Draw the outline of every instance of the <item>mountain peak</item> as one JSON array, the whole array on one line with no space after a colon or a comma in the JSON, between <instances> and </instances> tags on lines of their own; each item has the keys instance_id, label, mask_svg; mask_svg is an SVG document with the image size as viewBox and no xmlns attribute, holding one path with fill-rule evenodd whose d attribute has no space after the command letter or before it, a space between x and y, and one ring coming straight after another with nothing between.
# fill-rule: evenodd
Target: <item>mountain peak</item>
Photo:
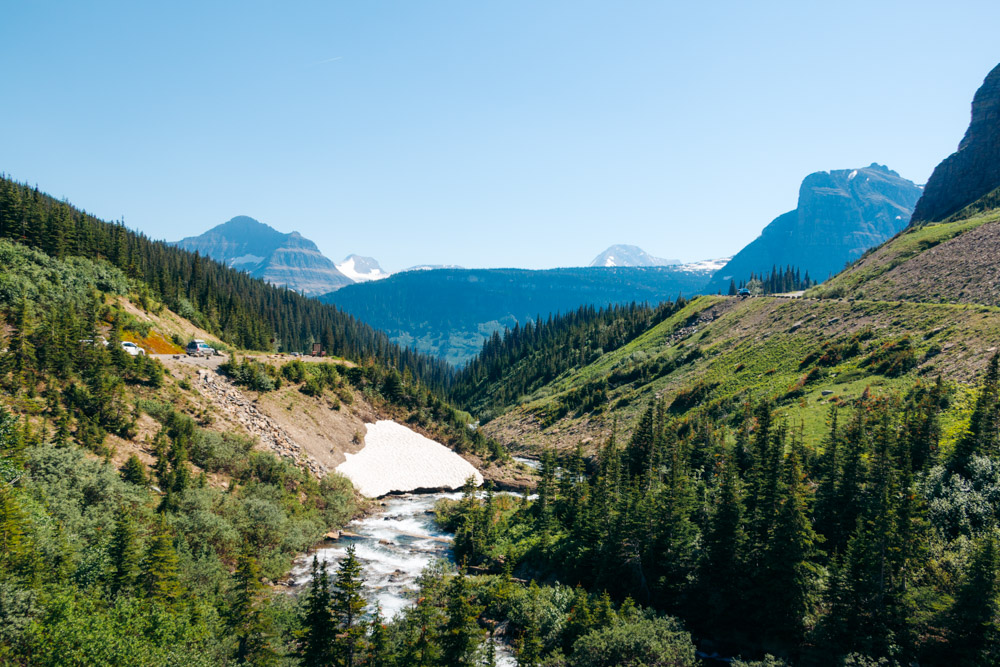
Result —
<instances>
[{"instance_id":1,"label":"mountain peak","mask_svg":"<svg viewBox=\"0 0 1000 667\"><path fill-rule=\"evenodd\" d=\"M211 229L201 235L182 239L174 245L203 255L271 283L311 295L328 293L354 281L338 271L332 261L321 254L315 243L297 232L283 233L251 217L240 215Z\"/></svg>"},{"instance_id":2,"label":"mountain peak","mask_svg":"<svg viewBox=\"0 0 1000 667\"><path fill-rule=\"evenodd\" d=\"M763 229L760 236L740 251L713 279L708 291L725 290L731 280L748 280L751 274L763 275L776 267L780 269L792 265L815 280L823 280L841 270L848 263L905 228L922 190L884 165L873 163L867 167L815 172L805 177L800 187L796 209L777 217Z\"/></svg>"},{"instance_id":3,"label":"mountain peak","mask_svg":"<svg viewBox=\"0 0 1000 667\"><path fill-rule=\"evenodd\" d=\"M355 282L364 282L383 279L389 277L389 273L385 272L374 258L361 256L356 254L350 254L341 262L336 265L337 269L343 274Z\"/></svg>"},{"instance_id":4,"label":"mountain peak","mask_svg":"<svg viewBox=\"0 0 1000 667\"><path fill-rule=\"evenodd\" d=\"M987 76L975 95L972 103L970 124L956 151L937 166L925 186L923 195L917 204L912 217L912 223L941 221L978 199L1000 187L1000 65L997 65Z\"/></svg>"},{"instance_id":5,"label":"mountain peak","mask_svg":"<svg viewBox=\"0 0 1000 667\"><path fill-rule=\"evenodd\" d=\"M638 246L623 244L616 244L608 248L597 256L588 266L593 267L633 267L656 266L670 266L680 264L680 260L658 258L647 253Z\"/></svg>"}]
</instances>

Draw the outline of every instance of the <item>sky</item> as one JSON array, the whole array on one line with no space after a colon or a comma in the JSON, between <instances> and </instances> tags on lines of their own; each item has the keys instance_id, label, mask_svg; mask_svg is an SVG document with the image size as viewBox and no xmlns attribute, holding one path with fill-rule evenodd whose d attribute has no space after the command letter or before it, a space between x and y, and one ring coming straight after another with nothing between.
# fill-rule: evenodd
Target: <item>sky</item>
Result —
<instances>
[{"instance_id":1,"label":"sky","mask_svg":"<svg viewBox=\"0 0 1000 667\"><path fill-rule=\"evenodd\" d=\"M776 216L795 207L799 184L809 172L885 164L916 183L924 183L937 163L955 149L968 124L972 95L1000 58L996 40L1000 2L606 2L572 1L138 2L41 2L5 2L0 28L0 171L108 220L120 220L154 238L173 240L198 234L237 215L251 216L282 231L300 231L336 262L351 252L377 258L390 272L416 264L540 268L584 265L610 244L635 244L656 256L692 261L734 254Z\"/></svg>"}]
</instances>

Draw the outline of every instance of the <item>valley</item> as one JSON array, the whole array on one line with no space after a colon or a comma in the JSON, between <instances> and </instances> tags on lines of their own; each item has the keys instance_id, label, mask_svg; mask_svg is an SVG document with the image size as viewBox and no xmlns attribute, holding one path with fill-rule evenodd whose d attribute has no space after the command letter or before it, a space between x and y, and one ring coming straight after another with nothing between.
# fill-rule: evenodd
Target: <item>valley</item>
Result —
<instances>
[{"instance_id":1,"label":"valley","mask_svg":"<svg viewBox=\"0 0 1000 667\"><path fill-rule=\"evenodd\" d=\"M718 40L684 48L686 71L670 70L638 39L631 68L616 60L622 25L609 21L581 47L560 41L582 18L563 7L557 24L541 8L513 28L497 13L474 26L433 14L459 36L437 60L389 46L431 26L414 13L397 27L377 16L378 36L357 28L359 7L338 7L305 52L263 30L251 55L286 54L255 69L255 93L243 100L227 88L244 50L177 65L184 85L135 62L177 97L176 122L192 133L214 106L226 111L197 136L234 142L217 156L187 154L183 171L161 145L156 158L191 177L206 163L218 181L179 190L192 200L179 220L166 187L158 203L178 241L167 241L0 174L0 666L691 667L879 667L1000 665L1000 64L976 90L965 135L922 187L882 164L822 171L822 164L877 150L911 168L886 125L916 126L883 76L843 126L869 130L865 146L824 144L844 70L852 89L868 90L841 44L837 63L781 82L751 77L755 52L737 66ZM164 176L142 163L154 142L134 140L126 159L143 179L120 180L121 211L150 195L144 182ZM519 46L544 32L544 48L503 77L515 49L499 48L487 62L472 56L496 34ZM527 267L582 262L607 245L588 265L556 268L459 268L514 249ZM578 78L544 67L552 58L585 61ZM688 98L702 117L675 127L672 109ZM245 9L212 36L251 33ZM94 167L92 207L114 212ZM220 91L190 104L182 89L207 84ZM234 206L253 208L286 232L242 214L225 221ZM266 188L236 168L244 161L269 174ZM287 100L305 95L310 102L279 124ZM551 93L568 101L545 112L533 101ZM678 7L672 37L685 45L685 13ZM376 241L385 263L350 251ZM138 84L129 88L144 106L158 97ZM759 37L734 8L739 37ZM709 93L730 81L723 110ZM496 98L472 84L495 78ZM682 151L687 135L697 137L698 155ZM798 182L794 205L780 193ZM818 70L831 84L811 89Z\"/></svg>"}]
</instances>

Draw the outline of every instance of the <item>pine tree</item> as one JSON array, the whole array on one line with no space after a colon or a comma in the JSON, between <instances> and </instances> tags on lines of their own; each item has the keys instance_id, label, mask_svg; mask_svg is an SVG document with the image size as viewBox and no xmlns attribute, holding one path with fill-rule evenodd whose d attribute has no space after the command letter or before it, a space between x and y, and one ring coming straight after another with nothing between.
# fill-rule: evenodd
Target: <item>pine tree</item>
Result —
<instances>
[{"instance_id":1,"label":"pine tree","mask_svg":"<svg viewBox=\"0 0 1000 667\"><path fill-rule=\"evenodd\" d=\"M264 665L273 663L276 655L270 646L267 634L267 624L260 608L260 602L263 592L258 563L252 556L245 552L240 554L229 598L231 602L228 612L227 626L236 638L235 662L239 665Z\"/></svg>"},{"instance_id":2,"label":"pine tree","mask_svg":"<svg viewBox=\"0 0 1000 667\"><path fill-rule=\"evenodd\" d=\"M336 632L331 606L330 583L326 563L319 564L318 559L314 556L311 572L311 577L302 620L303 632L298 644L297 654L303 667L322 667L332 664L334 660L333 644Z\"/></svg>"},{"instance_id":3,"label":"pine tree","mask_svg":"<svg viewBox=\"0 0 1000 667\"><path fill-rule=\"evenodd\" d=\"M465 575L459 572L452 579L447 592L447 619L441 639L444 663L452 667L470 667L477 664L476 655L482 633L476 623L480 610L471 603Z\"/></svg>"},{"instance_id":4,"label":"pine tree","mask_svg":"<svg viewBox=\"0 0 1000 667\"><path fill-rule=\"evenodd\" d=\"M997 573L1000 562L1000 554L993 533L982 538L968 567L965 578L950 612L949 632L951 645L959 665L973 665L990 664L982 661L984 652L998 640L998 595L1000 588Z\"/></svg>"},{"instance_id":5,"label":"pine tree","mask_svg":"<svg viewBox=\"0 0 1000 667\"><path fill-rule=\"evenodd\" d=\"M21 554L24 537L24 530L25 518L13 487L4 480L0 478L0 574L17 563Z\"/></svg>"},{"instance_id":6,"label":"pine tree","mask_svg":"<svg viewBox=\"0 0 1000 667\"><path fill-rule=\"evenodd\" d=\"M383 616L380 604L376 602L370 625L368 640L368 650L365 663L366 667L390 667L393 663L393 657L386 626L386 622Z\"/></svg>"},{"instance_id":7,"label":"pine tree","mask_svg":"<svg viewBox=\"0 0 1000 667\"><path fill-rule=\"evenodd\" d=\"M136 537L135 525L127 509L122 508L117 512L115 527L109 551L110 568L108 587L111 598L130 593L134 590L140 573L141 555Z\"/></svg>"},{"instance_id":8,"label":"pine tree","mask_svg":"<svg viewBox=\"0 0 1000 667\"><path fill-rule=\"evenodd\" d=\"M699 578L702 594L714 623L724 626L735 626L740 624L740 602L746 582L745 551L747 544L747 536L743 527L744 513L741 488L734 456L730 455L721 460L720 481L706 533Z\"/></svg>"},{"instance_id":9,"label":"pine tree","mask_svg":"<svg viewBox=\"0 0 1000 667\"><path fill-rule=\"evenodd\" d=\"M541 636L539 617L539 589L536 583L532 581L529 588L530 601L531 607L526 620L526 624L517 643L517 658L519 667L539 667L543 656L544 645Z\"/></svg>"},{"instance_id":10,"label":"pine tree","mask_svg":"<svg viewBox=\"0 0 1000 667\"><path fill-rule=\"evenodd\" d=\"M594 619L590 604L589 596L586 590L579 585L574 588L574 594L562 635L564 653L568 654L572 651L572 647L577 639L591 630L594 626Z\"/></svg>"},{"instance_id":11,"label":"pine tree","mask_svg":"<svg viewBox=\"0 0 1000 667\"><path fill-rule=\"evenodd\" d=\"M347 667L354 667L363 654L366 627L362 621L366 604L361 592L363 583L361 575L361 565L355 554L354 545L348 547L346 555L340 562L333 586L332 605L334 619L338 629L338 634L334 642L334 649L339 663Z\"/></svg>"},{"instance_id":12,"label":"pine tree","mask_svg":"<svg viewBox=\"0 0 1000 667\"><path fill-rule=\"evenodd\" d=\"M817 537L808 518L806 506L806 491L797 451L794 447L787 458L785 468L785 486L772 538L767 547L767 566L763 580L757 584L764 587L763 599L767 601L766 623L773 635L793 641L800 640L805 631L805 620L812 615L818 584L818 568L815 562Z\"/></svg>"},{"instance_id":13,"label":"pine tree","mask_svg":"<svg viewBox=\"0 0 1000 667\"><path fill-rule=\"evenodd\" d=\"M1000 402L998 394L1000 382L1000 352L996 352L990 359L985 377L969 425L967 433L957 442L949 463L949 470L967 478L969 473L968 466L973 456L997 455L1000 423Z\"/></svg>"},{"instance_id":14,"label":"pine tree","mask_svg":"<svg viewBox=\"0 0 1000 667\"><path fill-rule=\"evenodd\" d=\"M132 453L121 470L121 476L123 480L129 483L141 486L145 486L148 480L146 476L145 467L139 459L136 454Z\"/></svg>"},{"instance_id":15,"label":"pine tree","mask_svg":"<svg viewBox=\"0 0 1000 667\"><path fill-rule=\"evenodd\" d=\"M183 590L178 578L178 559L173 544L173 538L165 523L161 521L148 547L142 566L141 580L146 594L151 598L169 606L174 604L182 594Z\"/></svg>"}]
</instances>

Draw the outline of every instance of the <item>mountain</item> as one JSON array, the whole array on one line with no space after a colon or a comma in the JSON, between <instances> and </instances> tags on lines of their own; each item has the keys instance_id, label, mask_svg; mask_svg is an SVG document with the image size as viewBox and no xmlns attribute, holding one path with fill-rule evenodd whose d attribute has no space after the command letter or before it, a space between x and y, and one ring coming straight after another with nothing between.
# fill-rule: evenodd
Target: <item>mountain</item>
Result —
<instances>
[{"instance_id":1,"label":"mountain","mask_svg":"<svg viewBox=\"0 0 1000 667\"><path fill-rule=\"evenodd\" d=\"M344 259L341 263L336 264L336 269L354 282L364 282L383 279L389 277L390 274L384 271L375 259L351 254Z\"/></svg>"},{"instance_id":2,"label":"mountain","mask_svg":"<svg viewBox=\"0 0 1000 667\"><path fill-rule=\"evenodd\" d=\"M572 311L584 305L602 306L634 302L656 304L682 294L688 296L701 292L711 275L709 270L688 270L677 267L580 267L545 270L504 269L437 269L404 271L380 281L351 285L321 297L322 301L334 304L372 326L386 332L394 342L444 359L454 364L462 364L480 351L484 341L495 332L541 317Z\"/></svg>"},{"instance_id":3,"label":"mountain","mask_svg":"<svg viewBox=\"0 0 1000 667\"><path fill-rule=\"evenodd\" d=\"M740 281L749 279L751 273L761 275L776 267L793 266L814 280L822 281L842 270L844 266L905 228L921 192L920 188L887 167L873 163L865 168L818 172L806 176L800 187L797 208L778 217L765 227L760 236L735 255L729 263L715 274L707 291L727 290L731 280Z\"/></svg>"},{"instance_id":4,"label":"mountain","mask_svg":"<svg viewBox=\"0 0 1000 667\"><path fill-rule=\"evenodd\" d=\"M1000 63L987 76L973 98L970 124L956 152L948 157L936 167L925 187L924 192L914 211L912 219L914 224L930 221L941 221L952 214L1000 187Z\"/></svg>"},{"instance_id":5,"label":"mountain","mask_svg":"<svg viewBox=\"0 0 1000 667\"><path fill-rule=\"evenodd\" d=\"M598 255L588 266L593 267L636 267L659 266L669 266L681 264L679 260L658 258L650 255L637 246L629 245L613 245Z\"/></svg>"},{"instance_id":6,"label":"mountain","mask_svg":"<svg viewBox=\"0 0 1000 667\"><path fill-rule=\"evenodd\" d=\"M429 264L422 264L420 265L415 265L402 270L405 271L425 271L443 269L462 269L465 268L457 265L443 265L439 264L435 265Z\"/></svg>"},{"instance_id":7,"label":"mountain","mask_svg":"<svg viewBox=\"0 0 1000 667\"><path fill-rule=\"evenodd\" d=\"M339 271L334 263L322 254L314 243L295 232L284 234L248 216L238 216L198 236L185 238L175 243L177 247L206 256L278 286L284 286L311 296L323 294L352 283L353 280Z\"/></svg>"},{"instance_id":8,"label":"mountain","mask_svg":"<svg viewBox=\"0 0 1000 667\"><path fill-rule=\"evenodd\" d=\"M1000 262L1000 168L1000 68L998 64L974 96L972 119L958 151L945 159L936 167L923 195L917 204L911 225L891 241L866 255L844 272L814 291L815 296L842 297L870 300L974 304L1000 306Z\"/></svg>"}]
</instances>

